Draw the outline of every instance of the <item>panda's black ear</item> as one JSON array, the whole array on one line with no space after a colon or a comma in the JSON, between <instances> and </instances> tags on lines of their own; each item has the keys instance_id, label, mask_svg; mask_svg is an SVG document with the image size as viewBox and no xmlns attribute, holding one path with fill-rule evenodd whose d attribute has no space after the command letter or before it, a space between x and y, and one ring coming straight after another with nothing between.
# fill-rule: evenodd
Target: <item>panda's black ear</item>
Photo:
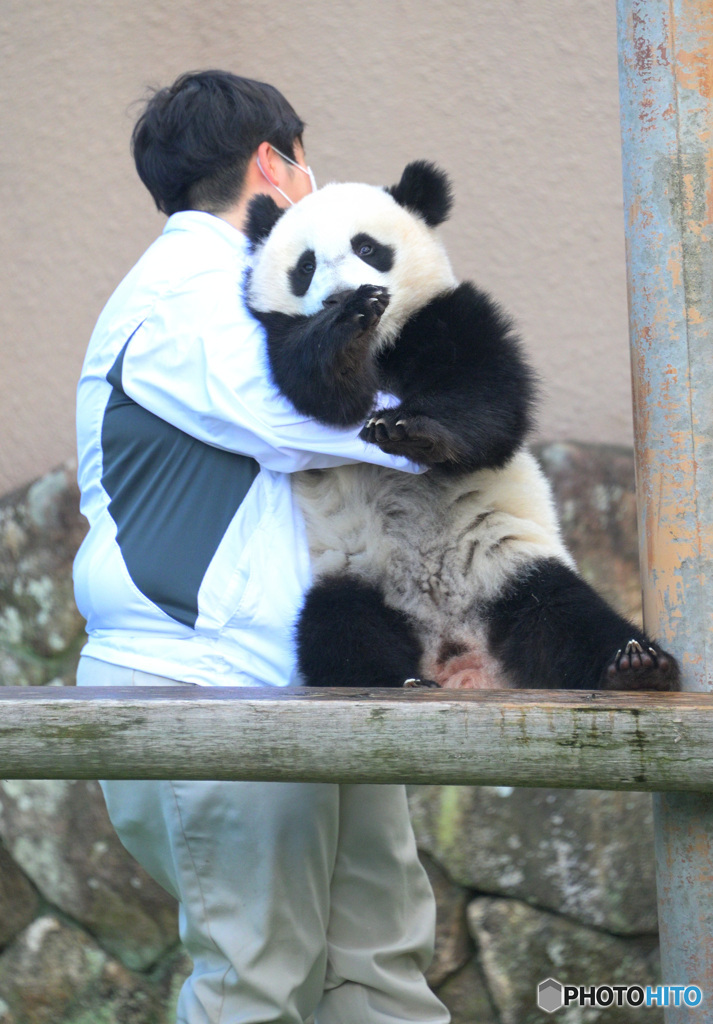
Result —
<instances>
[{"instance_id":1,"label":"panda's black ear","mask_svg":"<svg viewBox=\"0 0 713 1024\"><path fill-rule=\"evenodd\" d=\"M385 190L401 205L415 213L423 219L429 227L435 227L446 220L450 212L453 200L450 181L445 173L433 164L425 161L416 161L407 165L398 184L389 187Z\"/></svg>"},{"instance_id":2,"label":"panda's black ear","mask_svg":"<svg viewBox=\"0 0 713 1024\"><path fill-rule=\"evenodd\" d=\"M266 194L259 194L252 199L248 206L245 227L245 231L253 249L267 238L274 226L286 210L279 207L272 198Z\"/></svg>"}]
</instances>

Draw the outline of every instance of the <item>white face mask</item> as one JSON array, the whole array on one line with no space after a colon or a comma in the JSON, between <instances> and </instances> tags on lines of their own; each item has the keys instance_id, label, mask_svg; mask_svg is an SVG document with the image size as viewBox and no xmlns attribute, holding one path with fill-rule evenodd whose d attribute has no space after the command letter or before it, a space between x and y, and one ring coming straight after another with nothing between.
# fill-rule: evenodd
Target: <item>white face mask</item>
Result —
<instances>
[{"instance_id":1,"label":"white face mask","mask_svg":"<svg viewBox=\"0 0 713 1024\"><path fill-rule=\"evenodd\" d=\"M272 148L283 160L296 167L309 177L312 193L317 191L316 181L313 173L310 167L305 168L272 145ZM294 201L278 186L270 181L262 168L259 157L257 157L257 164L261 172L270 185L291 205L295 205Z\"/></svg>"}]
</instances>

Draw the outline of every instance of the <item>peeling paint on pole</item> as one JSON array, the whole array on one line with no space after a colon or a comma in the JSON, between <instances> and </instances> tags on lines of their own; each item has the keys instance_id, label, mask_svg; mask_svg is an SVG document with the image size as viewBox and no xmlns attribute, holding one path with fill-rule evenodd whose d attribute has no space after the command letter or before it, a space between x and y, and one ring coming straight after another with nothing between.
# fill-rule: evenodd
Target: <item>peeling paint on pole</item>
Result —
<instances>
[{"instance_id":1,"label":"peeling paint on pole","mask_svg":"<svg viewBox=\"0 0 713 1024\"><path fill-rule=\"evenodd\" d=\"M707 0L618 0L618 18L625 213L641 557L645 623L681 660L686 690L713 691L713 4ZM667 1022L711 1022L713 1001L713 800L704 796L672 794L655 798L660 921L664 980L671 984L698 983L706 993L700 1008L668 1009Z\"/></svg>"},{"instance_id":2,"label":"peeling paint on pole","mask_svg":"<svg viewBox=\"0 0 713 1024\"><path fill-rule=\"evenodd\" d=\"M708 580L713 562L713 6L709 0L670 3L659 0L619 0L620 72L628 276L644 606L646 625L676 652L684 665L687 689L713 690L713 596Z\"/></svg>"}]
</instances>

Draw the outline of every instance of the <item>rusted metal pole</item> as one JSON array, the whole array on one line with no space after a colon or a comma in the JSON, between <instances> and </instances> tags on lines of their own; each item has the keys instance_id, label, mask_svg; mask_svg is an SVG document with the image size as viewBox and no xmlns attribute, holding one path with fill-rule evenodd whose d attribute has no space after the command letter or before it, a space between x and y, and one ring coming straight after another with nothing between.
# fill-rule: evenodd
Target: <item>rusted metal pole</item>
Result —
<instances>
[{"instance_id":1,"label":"rusted metal pole","mask_svg":"<svg viewBox=\"0 0 713 1024\"><path fill-rule=\"evenodd\" d=\"M617 0L623 164L641 562L646 627L681 659L686 690L713 691L713 5L710 0ZM699 985L704 999L698 1007L671 1007L665 1011L668 1024L713 1021L713 797L673 793L655 796L656 849L663 978L668 985Z\"/></svg>"}]
</instances>

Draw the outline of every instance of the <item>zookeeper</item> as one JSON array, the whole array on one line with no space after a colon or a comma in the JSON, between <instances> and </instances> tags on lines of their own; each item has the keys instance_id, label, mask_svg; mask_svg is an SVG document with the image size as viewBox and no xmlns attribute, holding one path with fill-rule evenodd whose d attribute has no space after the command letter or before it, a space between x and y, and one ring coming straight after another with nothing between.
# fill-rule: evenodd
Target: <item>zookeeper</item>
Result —
<instances>
[{"instance_id":1,"label":"zookeeper","mask_svg":"<svg viewBox=\"0 0 713 1024\"><path fill-rule=\"evenodd\" d=\"M78 685L286 685L296 680L291 632L310 573L302 522L292 502L289 473L363 460L414 472L417 468L357 439L358 430L334 430L302 418L269 383L262 329L242 304L241 284L248 254L242 224L250 197L266 191L282 206L296 202L315 187L302 147L303 123L276 88L222 71L186 74L150 98L133 131L132 146L138 174L167 218L166 227L109 299L92 335L78 388L77 420L81 508L91 527L75 561L75 592L89 632L78 672ZM178 1001L178 1024L301 1024L313 1012L319 1024L393 1024L397 1021L447 1024L450 1016L423 979L433 950L435 912L432 893L418 858L402 786L235 782L110 781L102 783L110 817L125 847L179 902L180 935L194 965Z\"/></svg>"}]
</instances>

